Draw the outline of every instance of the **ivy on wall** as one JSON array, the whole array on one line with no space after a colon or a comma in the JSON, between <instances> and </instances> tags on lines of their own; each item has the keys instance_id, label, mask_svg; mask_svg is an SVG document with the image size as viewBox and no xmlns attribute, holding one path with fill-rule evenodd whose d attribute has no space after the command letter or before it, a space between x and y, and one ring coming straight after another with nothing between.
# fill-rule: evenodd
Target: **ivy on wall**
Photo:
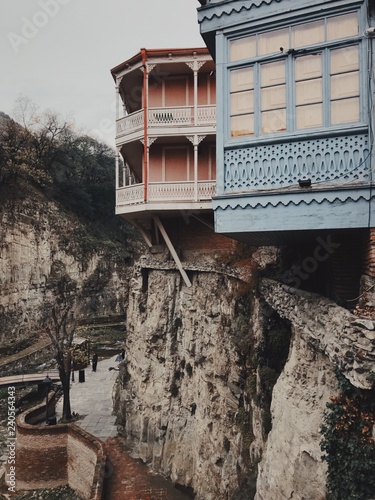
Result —
<instances>
[{"instance_id":1,"label":"ivy on wall","mask_svg":"<svg viewBox=\"0 0 375 500\"><path fill-rule=\"evenodd\" d=\"M367 500L375 497L375 443L374 436L375 414L375 390L362 390L353 386L345 379L343 375L336 371L340 390L340 394L336 397L332 397L327 406L321 429L322 436L321 448L324 453L323 460L327 462L328 467L327 486L327 500Z\"/></svg>"}]
</instances>

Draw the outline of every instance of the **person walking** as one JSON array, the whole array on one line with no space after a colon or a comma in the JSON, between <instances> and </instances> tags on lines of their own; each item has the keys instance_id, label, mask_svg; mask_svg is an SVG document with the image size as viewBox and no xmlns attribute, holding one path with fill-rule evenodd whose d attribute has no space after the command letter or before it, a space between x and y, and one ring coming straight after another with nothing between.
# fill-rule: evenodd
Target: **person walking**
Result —
<instances>
[{"instance_id":1,"label":"person walking","mask_svg":"<svg viewBox=\"0 0 375 500\"><path fill-rule=\"evenodd\" d=\"M92 359L92 371L95 372L96 372L97 364L98 360L98 356L97 353L94 353Z\"/></svg>"}]
</instances>

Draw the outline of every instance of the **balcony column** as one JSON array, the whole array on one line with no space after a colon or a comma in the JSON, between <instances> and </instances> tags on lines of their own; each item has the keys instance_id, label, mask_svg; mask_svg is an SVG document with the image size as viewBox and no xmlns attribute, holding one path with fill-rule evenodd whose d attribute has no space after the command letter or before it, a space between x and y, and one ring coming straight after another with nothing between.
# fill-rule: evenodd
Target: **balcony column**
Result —
<instances>
[{"instance_id":1,"label":"balcony column","mask_svg":"<svg viewBox=\"0 0 375 500\"><path fill-rule=\"evenodd\" d=\"M200 142L207 136L194 135L192 136L186 136L189 141L193 144L194 150L194 201L198 201L199 197L198 186L198 149Z\"/></svg>"},{"instance_id":2,"label":"balcony column","mask_svg":"<svg viewBox=\"0 0 375 500\"><path fill-rule=\"evenodd\" d=\"M132 174L130 168L128 164L126 164L126 167L124 169L124 177L125 179L127 174L128 179L128 183L130 187L132 184Z\"/></svg>"},{"instance_id":3,"label":"balcony column","mask_svg":"<svg viewBox=\"0 0 375 500\"><path fill-rule=\"evenodd\" d=\"M205 61L199 61L196 59L193 62L186 62L187 66L193 71L194 77L194 125L196 126L198 123L198 74L199 70L205 63ZM197 55L195 51L193 54L195 58L197 57Z\"/></svg>"},{"instance_id":4,"label":"balcony column","mask_svg":"<svg viewBox=\"0 0 375 500\"><path fill-rule=\"evenodd\" d=\"M123 161L122 162L122 186L125 187L131 184L129 174L129 168L127 164Z\"/></svg>"},{"instance_id":5,"label":"balcony column","mask_svg":"<svg viewBox=\"0 0 375 500\"><path fill-rule=\"evenodd\" d=\"M115 184L116 190L119 189L119 150L120 149L116 148L115 163Z\"/></svg>"},{"instance_id":6,"label":"balcony column","mask_svg":"<svg viewBox=\"0 0 375 500\"><path fill-rule=\"evenodd\" d=\"M194 68L194 124L196 127L198 120L198 69Z\"/></svg>"},{"instance_id":7,"label":"balcony column","mask_svg":"<svg viewBox=\"0 0 375 500\"><path fill-rule=\"evenodd\" d=\"M121 99L120 90L120 85L122 80L122 76L121 78L116 78L116 88L115 86L116 92L116 121L119 120L120 116L120 97Z\"/></svg>"}]
</instances>

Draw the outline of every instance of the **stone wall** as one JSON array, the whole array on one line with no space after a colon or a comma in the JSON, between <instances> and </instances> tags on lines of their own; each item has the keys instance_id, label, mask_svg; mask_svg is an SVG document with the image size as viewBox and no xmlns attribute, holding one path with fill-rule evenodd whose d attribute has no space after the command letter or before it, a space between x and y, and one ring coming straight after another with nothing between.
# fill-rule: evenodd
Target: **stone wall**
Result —
<instances>
[{"instance_id":1,"label":"stone wall","mask_svg":"<svg viewBox=\"0 0 375 500\"><path fill-rule=\"evenodd\" d=\"M104 471L106 459L101 442L88 433L73 424L62 424L46 426L42 425L32 425L26 422L42 418L45 414L45 403L23 413L17 417L16 466L16 491L53 488L63 485L68 485L86 499L97 500L102 498Z\"/></svg>"},{"instance_id":2,"label":"stone wall","mask_svg":"<svg viewBox=\"0 0 375 500\"><path fill-rule=\"evenodd\" d=\"M375 369L375 323L368 319L361 319L328 299L318 295L292 288L274 281L266 279L261 282L260 289L263 296L272 307L277 311L280 316L290 320L298 335L317 351L327 356L333 366L337 365L343 373L354 386L364 389L371 389L372 381L368 374Z\"/></svg>"}]
</instances>

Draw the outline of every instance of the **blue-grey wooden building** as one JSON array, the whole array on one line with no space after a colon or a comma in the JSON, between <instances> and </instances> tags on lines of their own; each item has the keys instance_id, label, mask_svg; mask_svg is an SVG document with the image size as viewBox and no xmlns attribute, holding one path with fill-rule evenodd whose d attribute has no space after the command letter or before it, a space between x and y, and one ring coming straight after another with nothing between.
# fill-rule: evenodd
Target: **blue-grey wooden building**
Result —
<instances>
[{"instance_id":1,"label":"blue-grey wooden building","mask_svg":"<svg viewBox=\"0 0 375 500\"><path fill-rule=\"evenodd\" d=\"M374 2L367 0L199 0L198 19L202 36L216 62L217 104L217 194L213 200L216 231L255 245L272 244L297 241L320 233L375 227L373 180L374 156L373 145L374 139L373 98L374 82L373 53L375 20L373 16Z\"/></svg>"}]
</instances>

